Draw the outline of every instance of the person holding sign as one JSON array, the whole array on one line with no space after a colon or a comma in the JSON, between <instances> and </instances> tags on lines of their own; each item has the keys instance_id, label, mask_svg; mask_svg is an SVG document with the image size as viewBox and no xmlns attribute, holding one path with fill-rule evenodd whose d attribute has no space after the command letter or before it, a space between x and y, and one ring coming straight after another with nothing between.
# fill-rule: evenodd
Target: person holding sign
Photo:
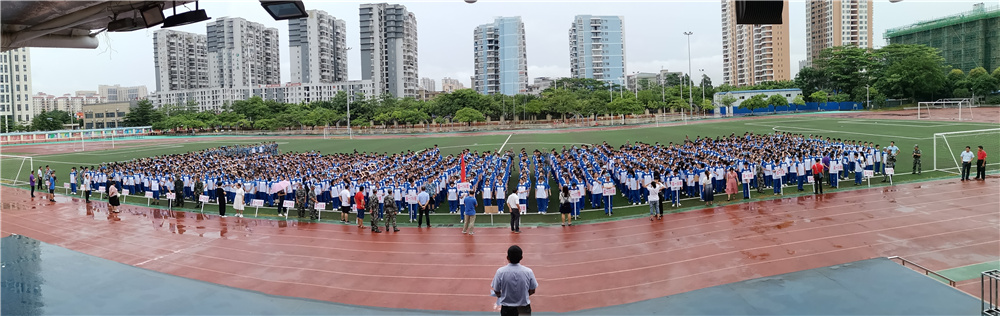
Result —
<instances>
[{"instance_id":1,"label":"person holding sign","mask_svg":"<svg viewBox=\"0 0 1000 316\"><path fill-rule=\"evenodd\" d=\"M572 207L570 204L570 194L568 186L563 185L560 191L559 200L560 209L559 209L561 216L561 225L564 226L571 225L572 215Z\"/></svg>"},{"instance_id":2,"label":"person holding sign","mask_svg":"<svg viewBox=\"0 0 1000 316\"><path fill-rule=\"evenodd\" d=\"M243 217L243 213L245 206L245 192L243 188L242 183L236 181L235 186L235 197L233 203L234 210L236 211L235 217Z\"/></svg>"},{"instance_id":3,"label":"person holding sign","mask_svg":"<svg viewBox=\"0 0 1000 316\"><path fill-rule=\"evenodd\" d=\"M866 170L865 158L857 153L854 154L856 160L855 167L855 185L862 185L862 179L863 171Z\"/></svg>"},{"instance_id":4,"label":"person holding sign","mask_svg":"<svg viewBox=\"0 0 1000 316\"><path fill-rule=\"evenodd\" d=\"M510 209L511 217L511 224L510 222L512 232L516 233L520 233L519 227L519 223L521 211L519 207L518 198L517 192L510 192L512 193L506 197L506 202Z\"/></svg>"},{"instance_id":5,"label":"person holding sign","mask_svg":"<svg viewBox=\"0 0 1000 316\"><path fill-rule=\"evenodd\" d=\"M650 221L653 221L655 216L662 220L662 213L660 213L659 204L659 192L663 187L656 180L652 180L649 184L644 186L645 189L648 190L647 201L650 207Z\"/></svg>"},{"instance_id":6,"label":"person holding sign","mask_svg":"<svg viewBox=\"0 0 1000 316\"><path fill-rule=\"evenodd\" d=\"M604 196L604 205L605 215L609 216L613 215L613 197L615 193L615 184L612 180L609 174L605 174L602 184Z\"/></svg>"},{"instance_id":7,"label":"person holding sign","mask_svg":"<svg viewBox=\"0 0 1000 316\"><path fill-rule=\"evenodd\" d=\"M883 172L883 178L881 182L886 182L889 177L893 174L894 174L894 169L896 161L896 157L894 155L890 155L886 157L884 168L887 171ZM889 170L893 170L890 173Z\"/></svg>"}]
</instances>

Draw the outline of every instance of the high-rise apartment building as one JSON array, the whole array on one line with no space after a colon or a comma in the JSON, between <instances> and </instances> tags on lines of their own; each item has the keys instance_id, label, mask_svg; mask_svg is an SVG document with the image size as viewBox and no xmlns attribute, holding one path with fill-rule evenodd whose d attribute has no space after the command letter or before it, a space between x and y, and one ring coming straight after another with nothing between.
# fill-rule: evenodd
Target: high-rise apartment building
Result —
<instances>
[{"instance_id":1,"label":"high-rise apartment building","mask_svg":"<svg viewBox=\"0 0 1000 316\"><path fill-rule=\"evenodd\" d=\"M475 66L472 84L476 91L483 94L496 94L513 95L527 93L528 84L525 37L524 25L520 17L498 17L491 23L478 26L474 32L474 56Z\"/></svg>"},{"instance_id":2,"label":"high-rise apartment building","mask_svg":"<svg viewBox=\"0 0 1000 316\"><path fill-rule=\"evenodd\" d=\"M23 124L30 123L34 115L31 96L32 92L30 60L30 52L28 48L16 48L5 52L0 52L0 117L6 123L19 122Z\"/></svg>"},{"instance_id":3,"label":"high-rise apartment building","mask_svg":"<svg viewBox=\"0 0 1000 316\"><path fill-rule=\"evenodd\" d=\"M612 83L625 84L625 37L622 16L605 16L577 15L569 31L571 78L590 78Z\"/></svg>"},{"instance_id":4,"label":"high-rise apartment building","mask_svg":"<svg viewBox=\"0 0 1000 316\"><path fill-rule=\"evenodd\" d=\"M42 111L52 111L56 110L65 111L74 114L82 111L84 105L92 104L105 103L107 98L92 91L77 91L74 95L68 94L63 94L62 96L50 95L40 92L32 96L32 99L34 115L38 115Z\"/></svg>"},{"instance_id":5,"label":"high-rise apartment building","mask_svg":"<svg viewBox=\"0 0 1000 316\"><path fill-rule=\"evenodd\" d=\"M926 45L940 50L940 54L944 59L944 64L968 72L977 67L982 67L990 72L1000 66L1000 6L994 4L989 6L984 3L973 4L973 10L887 30L884 36L889 44Z\"/></svg>"},{"instance_id":6,"label":"high-rise apartment building","mask_svg":"<svg viewBox=\"0 0 1000 316\"><path fill-rule=\"evenodd\" d=\"M806 1L807 65L811 65L813 59L818 57L823 49L836 46L853 46L869 48L873 48L873 0L816 0L812 1Z\"/></svg>"},{"instance_id":7,"label":"high-rise apartment building","mask_svg":"<svg viewBox=\"0 0 1000 316\"><path fill-rule=\"evenodd\" d=\"M416 97L419 86L417 43L417 25L415 17L404 5L380 3L378 4L361 4L360 9L360 29L362 76L363 80L371 80L374 85L376 94L389 93L396 97Z\"/></svg>"},{"instance_id":8,"label":"high-rise apartment building","mask_svg":"<svg viewBox=\"0 0 1000 316\"><path fill-rule=\"evenodd\" d=\"M344 20L338 19L320 10L309 10L307 18L289 19L289 49L291 68L290 73L292 82L303 83L330 83L348 80L346 36L346 25Z\"/></svg>"},{"instance_id":9,"label":"high-rise apartment building","mask_svg":"<svg viewBox=\"0 0 1000 316\"><path fill-rule=\"evenodd\" d=\"M437 91L436 88L436 83L434 79L428 78L421 78L420 81L420 87L422 90L429 91Z\"/></svg>"},{"instance_id":10,"label":"high-rise apartment building","mask_svg":"<svg viewBox=\"0 0 1000 316\"><path fill-rule=\"evenodd\" d=\"M465 88L463 84L459 80L446 77L441 80L442 87L441 91L448 93L454 92L456 90Z\"/></svg>"},{"instance_id":11,"label":"high-rise apartment building","mask_svg":"<svg viewBox=\"0 0 1000 316\"><path fill-rule=\"evenodd\" d=\"M98 88L97 94L106 99L105 102L131 101L144 99L147 97L148 93L146 86L121 87L120 85L99 85Z\"/></svg>"},{"instance_id":12,"label":"high-rise apartment building","mask_svg":"<svg viewBox=\"0 0 1000 316\"><path fill-rule=\"evenodd\" d=\"M764 25L738 25L736 19L735 0L721 0L723 51L723 74L725 83L735 86L747 86L769 81L792 80L791 73L789 43L789 5L788 0L784 0L783 18L784 24Z\"/></svg>"},{"instance_id":13,"label":"high-rise apartment building","mask_svg":"<svg viewBox=\"0 0 1000 316\"><path fill-rule=\"evenodd\" d=\"M156 90L165 91L203 88L209 86L208 64L206 46L206 36L204 35L167 29L162 29L154 32L154 65L156 77Z\"/></svg>"},{"instance_id":14,"label":"high-rise apartment building","mask_svg":"<svg viewBox=\"0 0 1000 316\"><path fill-rule=\"evenodd\" d=\"M222 17L207 25L207 43L209 86L222 88L243 87L258 85L280 84L279 34L277 29L266 27L262 24L248 21L241 18Z\"/></svg>"}]
</instances>

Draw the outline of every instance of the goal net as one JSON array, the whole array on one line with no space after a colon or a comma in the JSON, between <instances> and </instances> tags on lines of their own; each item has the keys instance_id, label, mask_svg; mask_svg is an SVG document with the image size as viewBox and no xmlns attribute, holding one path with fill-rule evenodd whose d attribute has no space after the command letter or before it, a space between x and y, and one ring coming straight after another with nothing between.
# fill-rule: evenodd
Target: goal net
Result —
<instances>
[{"instance_id":1,"label":"goal net","mask_svg":"<svg viewBox=\"0 0 1000 316\"><path fill-rule=\"evenodd\" d=\"M349 130L345 127L325 127L323 130L323 139L329 139L335 137L349 137Z\"/></svg>"},{"instance_id":2,"label":"goal net","mask_svg":"<svg viewBox=\"0 0 1000 316\"><path fill-rule=\"evenodd\" d=\"M944 119L971 120L973 117L971 110L972 103L970 99L941 99L943 100L924 102L918 102L917 113L918 119Z\"/></svg>"},{"instance_id":3,"label":"goal net","mask_svg":"<svg viewBox=\"0 0 1000 316\"><path fill-rule=\"evenodd\" d=\"M27 185L29 182L29 176L33 168L33 158L29 156L24 156L0 154L0 183L17 186L18 185ZM36 175L36 182L37 180L38 175Z\"/></svg>"},{"instance_id":4,"label":"goal net","mask_svg":"<svg viewBox=\"0 0 1000 316\"><path fill-rule=\"evenodd\" d=\"M931 163L934 170L958 174L961 172L961 160L960 153L965 150L966 145L970 147L970 151L974 154L978 151L978 146L983 146L988 153L993 153L987 157L987 171L1000 165L1000 159L994 158L998 149L1000 149L1000 128L995 128L991 129L985 129L955 132L935 133L934 135L932 155L924 154L923 164ZM972 163L973 166L971 172L975 172L975 157Z\"/></svg>"}]
</instances>

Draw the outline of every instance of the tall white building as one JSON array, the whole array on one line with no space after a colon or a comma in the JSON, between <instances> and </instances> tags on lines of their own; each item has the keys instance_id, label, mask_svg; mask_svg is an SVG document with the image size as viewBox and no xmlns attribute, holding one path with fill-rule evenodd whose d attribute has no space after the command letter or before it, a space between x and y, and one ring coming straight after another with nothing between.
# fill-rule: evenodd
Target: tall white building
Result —
<instances>
[{"instance_id":1,"label":"tall white building","mask_svg":"<svg viewBox=\"0 0 1000 316\"><path fill-rule=\"evenodd\" d=\"M289 48L291 69L290 73L292 82L301 83L328 83L344 81L348 79L346 36L346 25L344 20L338 19L321 10L308 10L308 18L292 19L288 20L289 26Z\"/></svg>"},{"instance_id":2,"label":"tall white building","mask_svg":"<svg viewBox=\"0 0 1000 316\"><path fill-rule=\"evenodd\" d=\"M815 0L806 2L806 9L807 59L805 66L811 65L814 58L818 57L823 49L836 46L854 46L871 49L874 41L873 34L873 0Z\"/></svg>"},{"instance_id":3,"label":"tall white building","mask_svg":"<svg viewBox=\"0 0 1000 316\"><path fill-rule=\"evenodd\" d=\"M75 95L67 94L60 96L50 95L40 92L32 96L32 100L34 115L38 115L42 111L50 111L57 110L69 112L72 115L82 111L84 105L104 103L107 101L105 97L96 93L90 93L87 91L77 91Z\"/></svg>"},{"instance_id":4,"label":"tall white building","mask_svg":"<svg viewBox=\"0 0 1000 316\"><path fill-rule=\"evenodd\" d=\"M606 16L576 15L569 31L571 78L591 78L610 83L625 84L625 51L624 18L620 16Z\"/></svg>"},{"instance_id":5,"label":"tall white building","mask_svg":"<svg viewBox=\"0 0 1000 316\"><path fill-rule=\"evenodd\" d=\"M121 87L120 85L99 85L98 88L97 94L106 99L106 102L112 102L129 101L145 99L147 97L148 93L146 86Z\"/></svg>"},{"instance_id":6,"label":"tall white building","mask_svg":"<svg viewBox=\"0 0 1000 316\"><path fill-rule=\"evenodd\" d=\"M0 53L0 115L5 122L14 122L29 123L35 115L32 108L32 92L30 58L30 52L28 48L17 48Z\"/></svg>"},{"instance_id":7,"label":"tall white building","mask_svg":"<svg viewBox=\"0 0 1000 316\"><path fill-rule=\"evenodd\" d=\"M762 25L741 25L736 22L736 0L721 0L722 31L723 47L723 74L725 83L735 86L747 86L769 81L792 80L789 44L789 0L784 0L783 19L784 24Z\"/></svg>"},{"instance_id":8,"label":"tall white building","mask_svg":"<svg viewBox=\"0 0 1000 316\"><path fill-rule=\"evenodd\" d=\"M421 78L420 83L420 88L426 91L437 91L436 88L436 83L434 79L428 78Z\"/></svg>"},{"instance_id":9,"label":"tall white building","mask_svg":"<svg viewBox=\"0 0 1000 316\"><path fill-rule=\"evenodd\" d=\"M148 97L153 107L160 107L173 104L185 104L189 101L194 101L198 106L200 111L221 111L222 107L235 101L245 100L258 95L261 99L287 103L306 103L333 99L341 91L345 92L352 102L360 100L358 95L373 96L373 87L371 82L367 80L354 80L331 83L296 83L249 86L229 88L207 88L177 91L155 92Z\"/></svg>"},{"instance_id":10,"label":"tall white building","mask_svg":"<svg viewBox=\"0 0 1000 316\"><path fill-rule=\"evenodd\" d=\"M279 34L277 29L266 27L262 24L248 21L241 18L222 17L207 25L207 48L209 73L209 87L218 88L228 88L272 84L280 84Z\"/></svg>"},{"instance_id":11,"label":"tall white building","mask_svg":"<svg viewBox=\"0 0 1000 316\"><path fill-rule=\"evenodd\" d=\"M465 88L463 84L459 80L447 77L446 77L441 80L442 87L441 91L448 93L454 92L456 90Z\"/></svg>"},{"instance_id":12,"label":"tall white building","mask_svg":"<svg viewBox=\"0 0 1000 316\"><path fill-rule=\"evenodd\" d=\"M360 29L362 76L363 80L371 80L375 87L375 94L389 93L396 97L416 97L419 88L417 39L417 24L414 14L408 11L404 5L380 3L378 4L361 4L360 9Z\"/></svg>"},{"instance_id":13,"label":"tall white building","mask_svg":"<svg viewBox=\"0 0 1000 316\"><path fill-rule=\"evenodd\" d=\"M206 35L184 32L168 29L162 29L154 32L154 60L156 79L156 90L163 91L193 89L208 87L209 82L206 39Z\"/></svg>"},{"instance_id":14,"label":"tall white building","mask_svg":"<svg viewBox=\"0 0 1000 316\"><path fill-rule=\"evenodd\" d=\"M528 82L526 56L525 34L524 25L520 17L496 17L493 23L479 25L474 32L474 56L475 66L472 84L476 91L483 94L500 94L509 95L524 94L528 92Z\"/></svg>"}]
</instances>

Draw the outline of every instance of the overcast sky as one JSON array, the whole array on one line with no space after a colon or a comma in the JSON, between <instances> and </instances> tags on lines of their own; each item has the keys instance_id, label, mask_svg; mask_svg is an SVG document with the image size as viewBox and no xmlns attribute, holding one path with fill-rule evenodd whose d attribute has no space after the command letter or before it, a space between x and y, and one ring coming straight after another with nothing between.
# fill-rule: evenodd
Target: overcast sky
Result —
<instances>
[{"instance_id":1,"label":"overcast sky","mask_svg":"<svg viewBox=\"0 0 1000 316\"><path fill-rule=\"evenodd\" d=\"M688 52L684 31L691 31L691 66L696 76L702 68L716 86L722 83L721 7L719 0L685 1L536 1L480 0L474 4L467 4L461 0L391 2L405 5L416 17L418 26L419 76L435 79L440 90L440 78L447 77L458 79L468 87L473 70L472 32L476 26L492 22L496 16L521 16L525 26L529 78L569 76L568 30L575 15L582 14L624 16L627 71L655 72L662 68L688 72ZM33 84L34 93L62 94L80 90L97 90L97 84L146 85L152 93L155 86L152 35L155 28L125 33L105 33L100 36L100 46L94 50L32 48ZM973 4L981 1L906 0L893 4L886 0L875 0L874 19L876 47L885 45L883 35L886 29L971 10ZM254 1L219 1L203 0L200 5L213 19L226 16L243 18L280 29L281 82L289 82L288 21L275 21ZM346 21L349 52L349 79L360 79L359 22L359 5L366 2L304 0L307 9L319 9ZM792 70L798 70L798 60L805 60L805 1L792 0L790 7ZM206 22L175 28L182 31L205 34Z\"/></svg>"}]
</instances>

